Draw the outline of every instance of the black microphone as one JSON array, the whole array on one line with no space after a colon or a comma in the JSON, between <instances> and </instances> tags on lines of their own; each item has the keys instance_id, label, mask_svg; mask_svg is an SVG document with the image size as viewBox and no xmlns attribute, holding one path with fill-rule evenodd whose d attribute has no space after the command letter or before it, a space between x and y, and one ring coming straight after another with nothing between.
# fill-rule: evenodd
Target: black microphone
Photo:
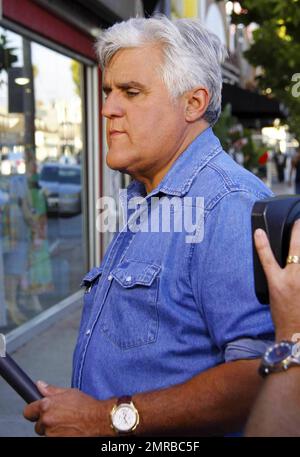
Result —
<instances>
[{"instance_id":1,"label":"black microphone","mask_svg":"<svg viewBox=\"0 0 300 457\"><path fill-rule=\"evenodd\" d=\"M0 374L9 385L28 403L35 402L33 401L39 400L43 397L32 380L28 376L13 359L7 352L4 356L0 356ZM4 336L0 334L0 338L2 336L4 339Z\"/></svg>"}]
</instances>

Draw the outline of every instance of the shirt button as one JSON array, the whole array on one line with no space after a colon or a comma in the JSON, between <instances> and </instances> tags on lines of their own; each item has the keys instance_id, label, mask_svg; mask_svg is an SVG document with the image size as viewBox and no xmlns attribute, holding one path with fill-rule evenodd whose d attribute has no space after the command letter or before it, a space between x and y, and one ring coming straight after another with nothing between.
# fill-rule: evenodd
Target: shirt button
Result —
<instances>
[{"instance_id":1,"label":"shirt button","mask_svg":"<svg viewBox=\"0 0 300 457\"><path fill-rule=\"evenodd\" d=\"M112 276L111 273L108 277L108 280L111 281L112 280Z\"/></svg>"},{"instance_id":2,"label":"shirt button","mask_svg":"<svg viewBox=\"0 0 300 457\"><path fill-rule=\"evenodd\" d=\"M130 282L132 278L131 276L127 276L126 278L126 282Z\"/></svg>"},{"instance_id":3,"label":"shirt button","mask_svg":"<svg viewBox=\"0 0 300 457\"><path fill-rule=\"evenodd\" d=\"M86 331L86 335L89 335L91 332L91 330L89 329Z\"/></svg>"}]
</instances>

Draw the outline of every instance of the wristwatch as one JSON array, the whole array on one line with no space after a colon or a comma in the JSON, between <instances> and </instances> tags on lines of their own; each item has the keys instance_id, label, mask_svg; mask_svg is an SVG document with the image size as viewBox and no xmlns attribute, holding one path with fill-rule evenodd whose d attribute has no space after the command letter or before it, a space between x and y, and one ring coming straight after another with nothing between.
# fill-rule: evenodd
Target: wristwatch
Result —
<instances>
[{"instance_id":1,"label":"wristwatch","mask_svg":"<svg viewBox=\"0 0 300 457\"><path fill-rule=\"evenodd\" d=\"M270 374L282 371L285 371L291 367L294 366L300 365L300 355L295 350L295 343L288 341L281 341L270 346L266 351L262 359L261 364L259 368L259 373L263 378Z\"/></svg>"},{"instance_id":2,"label":"wristwatch","mask_svg":"<svg viewBox=\"0 0 300 457\"><path fill-rule=\"evenodd\" d=\"M110 414L111 422L111 427L119 434L129 434L133 432L137 427L139 423L139 415L137 410L130 396L124 396L119 399L112 409Z\"/></svg>"}]
</instances>

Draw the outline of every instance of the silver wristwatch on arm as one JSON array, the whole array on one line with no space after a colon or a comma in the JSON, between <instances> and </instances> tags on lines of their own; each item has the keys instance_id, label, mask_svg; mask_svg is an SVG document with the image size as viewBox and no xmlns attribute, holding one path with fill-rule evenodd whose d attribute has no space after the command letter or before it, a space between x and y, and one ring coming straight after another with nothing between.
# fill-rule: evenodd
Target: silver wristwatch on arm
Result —
<instances>
[{"instance_id":1,"label":"silver wristwatch on arm","mask_svg":"<svg viewBox=\"0 0 300 457\"><path fill-rule=\"evenodd\" d=\"M259 373L263 378L272 373L285 371L294 366L300 366L300 356L299 351L295 350L297 349L295 343L290 341L281 341L270 346L266 351L262 359L259 369Z\"/></svg>"}]
</instances>

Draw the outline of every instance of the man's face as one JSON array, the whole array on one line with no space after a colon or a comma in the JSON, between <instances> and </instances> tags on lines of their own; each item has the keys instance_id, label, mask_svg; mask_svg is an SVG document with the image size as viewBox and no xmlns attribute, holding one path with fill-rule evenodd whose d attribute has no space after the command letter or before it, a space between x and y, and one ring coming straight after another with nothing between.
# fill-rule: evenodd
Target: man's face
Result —
<instances>
[{"instance_id":1,"label":"man's face","mask_svg":"<svg viewBox=\"0 0 300 457\"><path fill-rule=\"evenodd\" d=\"M104 90L106 97L102 112L107 119L107 125L106 129L108 146L107 165L111 168L126 172L137 178L142 177L152 178L170 162L180 148L185 135L186 124L184 114L184 96L173 102L159 74L158 69L163 60L161 48L153 46L146 46L141 48L122 49L115 54L104 71Z\"/></svg>"}]
</instances>

